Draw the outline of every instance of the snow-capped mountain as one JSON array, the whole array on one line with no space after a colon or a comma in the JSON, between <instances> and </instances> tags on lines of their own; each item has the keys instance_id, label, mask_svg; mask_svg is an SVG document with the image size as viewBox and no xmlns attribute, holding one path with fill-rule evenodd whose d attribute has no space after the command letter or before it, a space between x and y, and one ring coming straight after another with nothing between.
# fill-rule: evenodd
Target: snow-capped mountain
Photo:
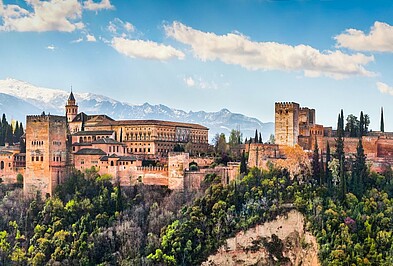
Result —
<instances>
[{"instance_id":1,"label":"snow-capped mountain","mask_svg":"<svg viewBox=\"0 0 393 266\"><path fill-rule=\"evenodd\" d=\"M256 129L261 132L265 141L273 133L274 127L273 123L263 123L257 119L234 113L226 109L223 109L217 112L207 112L203 111L193 112L186 112L181 110L170 108L164 105L153 105L146 103L139 105L135 105L123 102L117 101L108 97L91 93L74 93L77 102L79 106L79 110L89 114L106 114L115 119L153 119L195 123L203 125L209 128L210 139L217 133L224 133L228 136L232 129L240 129L244 137L253 137ZM43 111L53 114L64 114L64 107L70 92L57 89L52 89L35 86L26 82L8 78L0 81L0 113L6 113L8 117L21 121L25 121L25 115L30 114L38 114Z\"/></svg>"}]
</instances>

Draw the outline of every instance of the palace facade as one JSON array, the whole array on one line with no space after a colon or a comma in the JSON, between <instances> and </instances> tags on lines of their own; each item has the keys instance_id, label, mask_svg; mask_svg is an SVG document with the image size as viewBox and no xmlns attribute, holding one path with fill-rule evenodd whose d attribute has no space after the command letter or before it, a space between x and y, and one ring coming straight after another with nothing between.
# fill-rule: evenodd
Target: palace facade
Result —
<instances>
[{"instance_id":1,"label":"palace facade","mask_svg":"<svg viewBox=\"0 0 393 266\"><path fill-rule=\"evenodd\" d=\"M171 178L170 172L175 172L179 169L187 169L189 165L183 165L184 155L171 154L176 146L181 146L190 154L198 155L208 153L208 128L197 124L175 122L156 120L115 120L106 115L88 115L82 112L78 113L78 106L72 91L65 106L66 116L46 115L35 115L26 117L26 131L25 135L26 153L21 153L17 147L11 145L0 150L0 178L6 183L15 183L17 174L23 175L23 182L24 192L28 195L34 195L39 191L43 195L52 195L57 185L63 182L74 168L81 171L94 167L102 174L109 174L123 185L128 185L144 179L151 184L171 185L173 189L181 188L183 182L178 176ZM144 159L159 161L165 165L161 167L145 168L141 166Z\"/></svg>"}]
</instances>

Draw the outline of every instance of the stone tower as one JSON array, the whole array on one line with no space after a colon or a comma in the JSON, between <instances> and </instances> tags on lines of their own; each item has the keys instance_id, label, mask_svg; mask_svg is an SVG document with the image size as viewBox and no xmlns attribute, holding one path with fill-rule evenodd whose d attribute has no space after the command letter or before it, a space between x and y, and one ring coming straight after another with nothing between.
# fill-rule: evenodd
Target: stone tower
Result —
<instances>
[{"instance_id":1,"label":"stone tower","mask_svg":"<svg viewBox=\"0 0 393 266\"><path fill-rule=\"evenodd\" d=\"M67 122L71 122L77 116L78 112L78 105L76 105L76 102L72 90L67 101L67 103L65 107L66 111Z\"/></svg>"},{"instance_id":2,"label":"stone tower","mask_svg":"<svg viewBox=\"0 0 393 266\"><path fill-rule=\"evenodd\" d=\"M293 146L298 143L299 129L299 111L300 109L299 104L292 102L279 102L275 104L275 143L280 145L284 145Z\"/></svg>"},{"instance_id":3,"label":"stone tower","mask_svg":"<svg viewBox=\"0 0 393 266\"><path fill-rule=\"evenodd\" d=\"M67 121L65 116L43 115L38 115L34 116L26 116L26 172L24 180L24 193L28 196L35 196L38 190L43 197L48 194L52 195L57 185L63 182L68 175L69 161L69 152L67 138Z\"/></svg>"}]
</instances>

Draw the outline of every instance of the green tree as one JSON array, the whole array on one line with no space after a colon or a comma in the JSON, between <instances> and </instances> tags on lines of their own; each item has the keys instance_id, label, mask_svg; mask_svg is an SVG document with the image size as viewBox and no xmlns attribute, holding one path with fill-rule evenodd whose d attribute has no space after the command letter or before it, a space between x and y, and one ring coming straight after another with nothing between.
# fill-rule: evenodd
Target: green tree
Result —
<instances>
[{"instance_id":1,"label":"green tree","mask_svg":"<svg viewBox=\"0 0 393 266\"><path fill-rule=\"evenodd\" d=\"M357 146L357 150L356 159L354 163L352 174L353 178L353 187L352 185L353 192L356 196L360 197L363 195L364 191L364 185L367 175L366 156L365 156L361 138L360 138Z\"/></svg>"},{"instance_id":2,"label":"green tree","mask_svg":"<svg viewBox=\"0 0 393 266\"><path fill-rule=\"evenodd\" d=\"M239 144L241 144L242 140L242 133L238 130L232 129L229 138L228 143L230 147L233 147Z\"/></svg>"},{"instance_id":3,"label":"green tree","mask_svg":"<svg viewBox=\"0 0 393 266\"><path fill-rule=\"evenodd\" d=\"M258 133L257 129L255 130L254 143L258 143L259 138L258 137Z\"/></svg>"},{"instance_id":4,"label":"green tree","mask_svg":"<svg viewBox=\"0 0 393 266\"><path fill-rule=\"evenodd\" d=\"M327 186L329 194L330 192L331 194L332 186L332 176L329 168L329 164L331 160L330 147L328 140L326 143L326 153L325 170L325 179Z\"/></svg>"},{"instance_id":5,"label":"green tree","mask_svg":"<svg viewBox=\"0 0 393 266\"><path fill-rule=\"evenodd\" d=\"M320 183L321 173L319 157L319 150L316 136L315 138L314 150L313 154L312 159L312 173L313 179L317 182L315 183Z\"/></svg>"},{"instance_id":6,"label":"green tree","mask_svg":"<svg viewBox=\"0 0 393 266\"><path fill-rule=\"evenodd\" d=\"M361 136L365 135L366 131L365 133L365 124L363 112L362 110L360 114L359 127L359 137L363 137Z\"/></svg>"},{"instance_id":7,"label":"green tree","mask_svg":"<svg viewBox=\"0 0 393 266\"><path fill-rule=\"evenodd\" d=\"M359 129L359 125L360 123L356 116L353 115L353 114L349 114L351 115L348 115L346 120L347 122L345 127L345 131L348 132L350 137L357 137L358 135Z\"/></svg>"},{"instance_id":8,"label":"green tree","mask_svg":"<svg viewBox=\"0 0 393 266\"><path fill-rule=\"evenodd\" d=\"M275 144L275 138L273 134L272 133L269 137L268 143L271 144Z\"/></svg>"},{"instance_id":9,"label":"green tree","mask_svg":"<svg viewBox=\"0 0 393 266\"><path fill-rule=\"evenodd\" d=\"M337 132L336 140L335 138L336 143L335 145L336 149L335 154L335 158L340 161L344 156L344 141L343 116L343 110L341 110L341 114L340 112L338 119Z\"/></svg>"},{"instance_id":10,"label":"green tree","mask_svg":"<svg viewBox=\"0 0 393 266\"><path fill-rule=\"evenodd\" d=\"M245 152L243 149L241 160L240 167L240 174L247 174L247 166Z\"/></svg>"},{"instance_id":11,"label":"green tree","mask_svg":"<svg viewBox=\"0 0 393 266\"><path fill-rule=\"evenodd\" d=\"M215 152L222 155L226 153L227 151L227 147L226 138L224 133L220 133L222 134L216 134L215 139L214 137L214 142Z\"/></svg>"}]
</instances>

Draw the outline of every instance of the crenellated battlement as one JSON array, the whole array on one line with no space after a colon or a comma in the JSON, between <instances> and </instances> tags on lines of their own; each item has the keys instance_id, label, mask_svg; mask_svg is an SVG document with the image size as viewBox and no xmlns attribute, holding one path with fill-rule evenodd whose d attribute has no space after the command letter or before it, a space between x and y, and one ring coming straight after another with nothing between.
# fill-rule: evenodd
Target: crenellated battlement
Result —
<instances>
[{"instance_id":1,"label":"crenellated battlement","mask_svg":"<svg viewBox=\"0 0 393 266\"><path fill-rule=\"evenodd\" d=\"M292 108L296 107L299 108L299 104L294 102L276 102L275 104L275 108L277 109Z\"/></svg>"},{"instance_id":2,"label":"crenellated battlement","mask_svg":"<svg viewBox=\"0 0 393 266\"><path fill-rule=\"evenodd\" d=\"M66 121L66 117L65 116L53 115L30 115L26 116L26 122L64 122Z\"/></svg>"}]
</instances>

